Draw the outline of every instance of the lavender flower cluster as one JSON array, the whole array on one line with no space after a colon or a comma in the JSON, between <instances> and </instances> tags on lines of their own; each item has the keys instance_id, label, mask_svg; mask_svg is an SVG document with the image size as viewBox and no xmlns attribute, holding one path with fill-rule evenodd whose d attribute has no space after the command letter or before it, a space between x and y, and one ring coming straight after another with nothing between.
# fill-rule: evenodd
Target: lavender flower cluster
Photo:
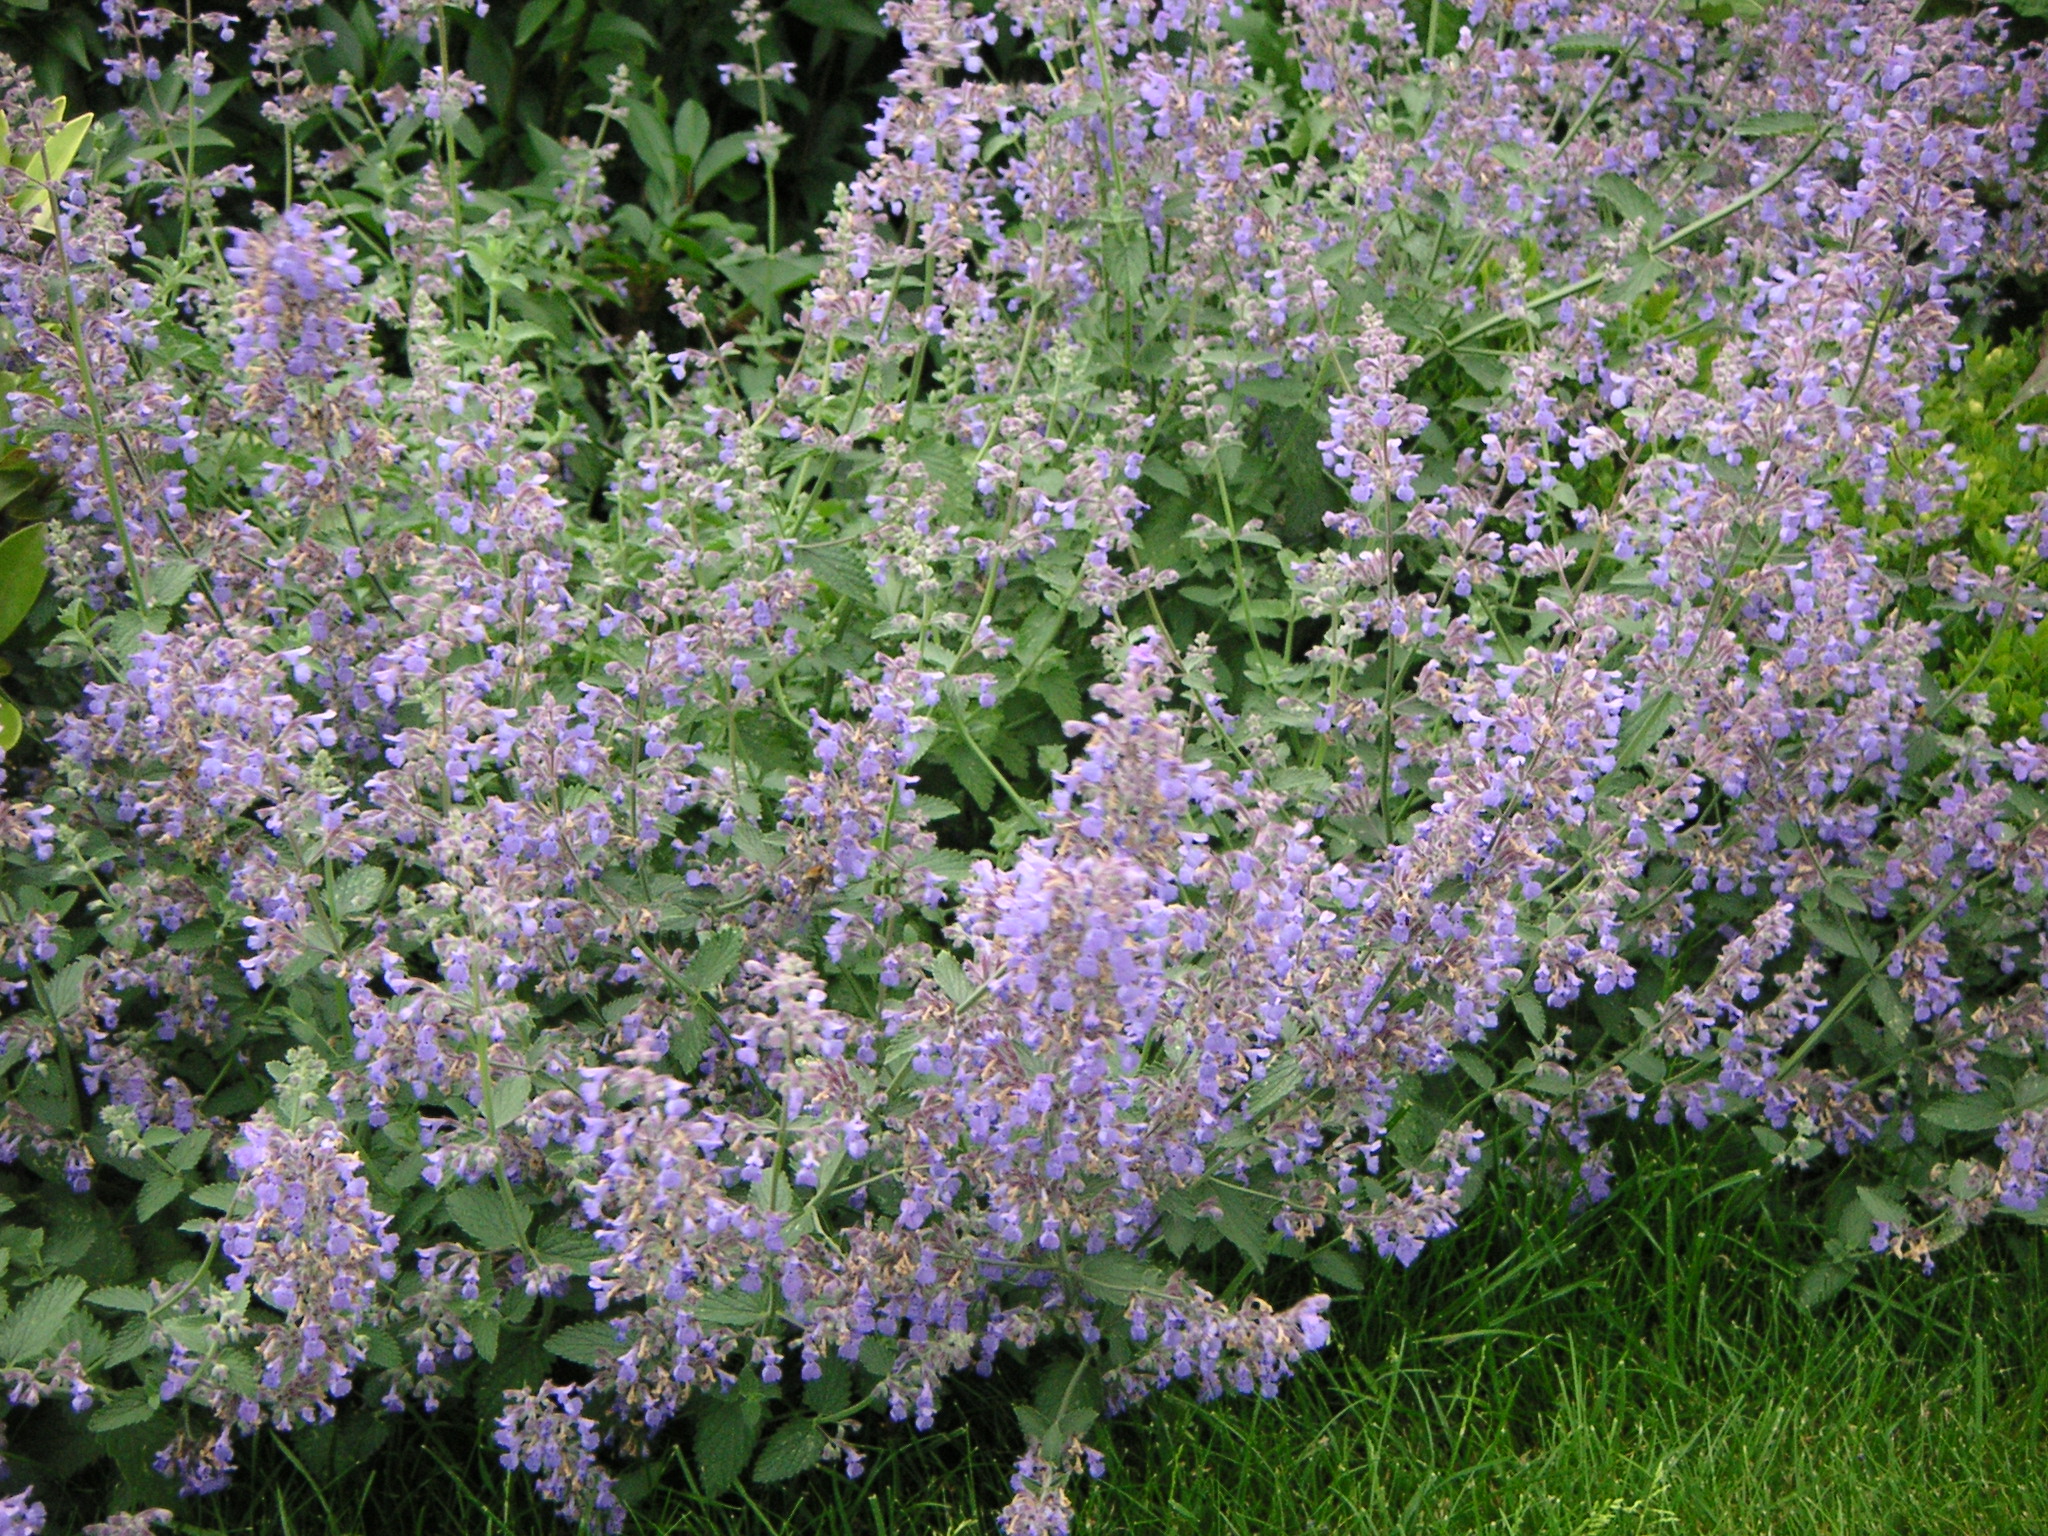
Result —
<instances>
[{"instance_id":1,"label":"lavender flower cluster","mask_svg":"<svg viewBox=\"0 0 2048 1536\"><path fill-rule=\"evenodd\" d=\"M1533 0L1421 29L1395 4L901 0L902 67L795 311L728 335L676 293L686 344L611 343L621 435L598 516L569 498L559 370L506 361L534 337L504 310L588 234L584 200L527 219L465 206L440 133L477 87L436 73L378 110L437 128L339 197L228 219L219 195L158 198L204 237L145 260L118 188L85 174L0 206L0 314L36 383L9 399L14 437L60 485L43 664L74 690L8 765L0 821L6 1188L50 1180L175 1231L140 1284L63 1290L25 1379L104 1406L186 1496L222 1487L247 1435L484 1392L503 1463L591 1528L621 1528L625 1462L688 1430L707 1483L779 1475L828 1462L855 1476L880 1421L931 1428L949 1382L1018 1355L1047 1364L1004 1531L1065 1533L1094 1422L1169 1387L1271 1394L1331 1330L1282 1257L1342 1286L1365 1253L1412 1264L1493 1177L1606 1196L1625 1121L1747 1122L1771 1162L1854 1161L1811 1282L1818 1296L1878 1251L1922 1262L1993 1214L2048 1220L2048 746L1997 731L1980 695L1929 681L1945 626L2036 627L2048 508L1991 563L1956 538L1960 465L1920 423L1920 400L1998 277L2048 261L2039 147L2048 61L1983 15L1922 22L1905 0L1797 0L1725 11ZM304 145L348 105L286 4L267 7L277 120ZM137 81L168 41L115 6ZM16 136L51 117L12 73L0 106ZM43 1509L17 1494L0 1518L34 1531ZM388 5L405 35L446 22Z\"/></svg>"}]
</instances>

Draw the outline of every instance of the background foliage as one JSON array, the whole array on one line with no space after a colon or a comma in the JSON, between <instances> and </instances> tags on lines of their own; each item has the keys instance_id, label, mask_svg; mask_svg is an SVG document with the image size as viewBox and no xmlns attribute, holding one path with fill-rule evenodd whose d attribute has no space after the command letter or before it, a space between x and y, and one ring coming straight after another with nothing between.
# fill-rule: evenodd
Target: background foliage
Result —
<instances>
[{"instance_id":1,"label":"background foliage","mask_svg":"<svg viewBox=\"0 0 2048 1536\"><path fill-rule=\"evenodd\" d=\"M1162 1455L1105 1424L1158 1387L1268 1392L1328 1336L1326 1288L1398 1314L1401 1265L1448 1238L1483 1187L1532 1217L1480 1230L1435 1273L1484 1272L1471 1332L1503 1337L1557 1298L1556 1236L1633 1171L1631 1120L1737 1124L1715 1193L1797 1227L1798 1293L1908 1308L1877 1254L1929 1263L1977 1224L2043 1220L2041 543L2032 339L2000 312L2040 260L2037 51L1895 5L1476 11L1343 5L1220 12L893 8L901 49L852 7L738 13L577 5L278 11L265 51L116 5L103 75L72 11L49 14L35 88L11 82L5 290L14 377L0 628L27 731L7 756L5 1357L16 1473L66 1518L217 1493L252 1451L330 1482L410 1415L478 1415L505 1461L572 1517L604 1527L670 1487L765 1500L823 1461L857 1473L890 1420L932 1427L942 1389L1016 1415L995 1497L1013 1533L1065 1529L1074 1477ZM1658 1312L1671 1359L1731 1348L1746 1324L1692 1313L1697 1263L1667 1226Z\"/></svg>"}]
</instances>

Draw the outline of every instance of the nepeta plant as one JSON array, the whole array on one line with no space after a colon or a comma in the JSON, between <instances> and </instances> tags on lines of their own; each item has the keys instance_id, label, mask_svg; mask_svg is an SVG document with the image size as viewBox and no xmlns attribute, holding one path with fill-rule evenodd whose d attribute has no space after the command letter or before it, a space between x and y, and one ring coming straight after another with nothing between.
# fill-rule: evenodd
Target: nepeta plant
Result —
<instances>
[{"instance_id":1,"label":"nepeta plant","mask_svg":"<svg viewBox=\"0 0 2048 1536\"><path fill-rule=\"evenodd\" d=\"M619 466L595 519L562 494L564 434L495 303L520 248L557 261L595 206L566 198L552 234L468 218L444 189L464 89L445 76L388 106L420 148L382 188L308 175L302 202L223 222L171 262L140 259L119 201L83 173L41 189L56 237L3 213L5 319L38 385L12 399L17 434L74 505L50 531L49 665L77 680L9 781L5 1136L17 1197L46 1211L133 1209L151 1237L89 1277L27 1242L7 1345L17 1402L67 1394L114 1451L198 1493L222 1485L246 1435L475 1394L505 1458L575 1519L616 1530L635 1487L617 1469L688 1427L707 1484L861 1463L877 1419L930 1427L956 1374L1040 1361L1007 1531L1063 1532L1093 1423L1169 1385L1270 1393L1329 1329L1280 1256L1342 1286L1366 1251L1410 1263L1492 1176L1611 1186L1616 1119L1748 1120L1771 1161L1850 1160L1811 1297L1876 1249L1922 1261L1996 1211L2041 1218L2048 750L1927 669L1946 618L2033 633L2042 528L2016 517L2006 546L1957 539L1961 466L1921 423L1922 394L1952 361L1958 305L2042 251L2035 138L2048 66L1983 17L1918 23L1904 4L1437 10L912 3L889 8L907 54L794 317L733 336L676 293L691 349L625 345ZM17 83L7 121L46 121Z\"/></svg>"}]
</instances>

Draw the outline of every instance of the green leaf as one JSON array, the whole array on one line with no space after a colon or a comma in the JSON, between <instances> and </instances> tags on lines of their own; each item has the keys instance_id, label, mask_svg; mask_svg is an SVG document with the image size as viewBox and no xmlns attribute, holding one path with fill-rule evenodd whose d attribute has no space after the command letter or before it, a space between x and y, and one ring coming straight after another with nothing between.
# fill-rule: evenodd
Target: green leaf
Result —
<instances>
[{"instance_id":1,"label":"green leaf","mask_svg":"<svg viewBox=\"0 0 2048 1536\"><path fill-rule=\"evenodd\" d=\"M625 1349L611 1323L601 1319L591 1319L566 1326L547 1337L546 1348L551 1354L579 1365L597 1367L602 1358L617 1358Z\"/></svg>"},{"instance_id":2,"label":"green leaf","mask_svg":"<svg viewBox=\"0 0 2048 1536\"><path fill-rule=\"evenodd\" d=\"M162 1405L159 1395L146 1389L118 1393L104 1400L91 1416L88 1427L95 1433L106 1433L146 1422L160 1411Z\"/></svg>"},{"instance_id":3,"label":"green leaf","mask_svg":"<svg viewBox=\"0 0 2048 1536\"><path fill-rule=\"evenodd\" d=\"M1451 1055L1453 1060L1478 1087L1485 1091L1491 1091L1497 1084L1497 1075L1491 1064L1474 1051L1452 1051Z\"/></svg>"},{"instance_id":4,"label":"green leaf","mask_svg":"<svg viewBox=\"0 0 2048 1536\"><path fill-rule=\"evenodd\" d=\"M172 1150L164 1154L165 1161L172 1168L181 1173L189 1171L198 1165L211 1143L212 1131L200 1127L179 1138Z\"/></svg>"},{"instance_id":5,"label":"green leaf","mask_svg":"<svg viewBox=\"0 0 2048 1536\"><path fill-rule=\"evenodd\" d=\"M888 36L888 29L878 14L878 7L851 0L785 0L784 9L817 27L857 35L879 38Z\"/></svg>"},{"instance_id":6,"label":"green leaf","mask_svg":"<svg viewBox=\"0 0 2048 1536\"><path fill-rule=\"evenodd\" d=\"M718 262L718 270L730 280L756 312L769 319L778 318L781 312L781 296L817 275L822 265L818 258L805 257L762 256L744 260L730 259Z\"/></svg>"},{"instance_id":7,"label":"green leaf","mask_svg":"<svg viewBox=\"0 0 2048 1536\"><path fill-rule=\"evenodd\" d=\"M728 1398L715 1403L699 1420L694 1445L700 1479L705 1493L715 1497L736 1484L753 1453L758 1434L759 1404Z\"/></svg>"},{"instance_id":8,"label":"green leaf","mask_svg":"<svg viewBox=\"0 0 2048 1536\"><path fill-rule=\"evenodd\" d=\"M826 1450L826 1438L815 1422L806 1419L785 1424L762 1449L753 1466L752 1475L754 1482L769 1483L786 1480L816 1466Z\"/></svg>"},{"instance_id":9,"label":"green leaf","mask_svg":"<svg viewBox=\"0 0 2048 1536\"><path fill-rule=\"evenodd\" d=\"M1624 53L1630 46L1629 39L1619 34L1602 31L1567 35L1551 43L1548 50L1553 59L1567 60L1606 54Z\"/></svg>"},{"instance_id":10,"label":"green leaf","mask_svg":"<svg viewBox=\"0 0 2048 1536\"><path fill-rule=\"evenodd\" d=\"M702 993L713 994L719 992L738 963L745 948L746 940L742 929L727 927L699 940L698 950L685 970L682 979L685 986Z\"/></svg>"},{"instance_id":11,"label":"green leaf","mask_svg":"<svg viewBox=\"0 0 2048 1536\"><path fill-rule=\"evenodd\" d=\"M58 1340L74 1310L88 1288L85 1281L74 1276L62 1276L29 1293L0 1324L0 1359L15 1364L31 1362L42 1357Z\"/></svg>"},{"instance_id":12,"label":"green leaf","mask_svg":"<svg viewBox=\"0 0 2048 1536\"><path fill-rule=\"evenodd\" d=\"M824 1360L819 1377L804 1384L802 1394L806 1406L821 1416L829 1417L842 1413L851 1402L851 1369L847 1362L834 1354Z\"/></svg>"},{"instance_id":13,"label":"green leaf","mask_svg":"<svg viewBox=\"0 0 2048 1536\"><path fill-rule=\"evenodd\" d=\"M711 144L698 159L693 171L693 186L700 192L726 170L745 158L748 134L742 132L727 135Z\"/></svg>"},{"instance_id":14,"label":"green leaf","mask_svg":"<svg viewBox=\"0 0 2048 1536\"><path fill-rule=\"evenodd\" d=\"M676 114L671 137L675 153L695 164L709 142L710 118L705 108L693 98L684 102Z\"/></svg>"},{"instance_id":15,"label":"green leaf","mask_svg":"<svg viewBox=\"0 0 2048 1536\"><path fill-rule=\"evenodd\" d=\"M1815 133L1829 127L1830 120L1818 114L1797 112L1766 112L1745 117L1732 125L1731 131L1738 136L1750 138Z\"/></svg>"},{"instance_id":16,"label":"green leaf","mask_svg":"<svg viewBox=\"0 0 2048 1536\"><path fill-rule=\"evenodd\" d=\"M536 1232L534 1245L537 1255L547 1262L566 1266L574 1273L587 1275L591 1264L602 1252L594 1238L587 1232L563 1225L548 1225Z\"/></svg>"},{"instance_id":17,"label":"green leaf","mask_svg":"<svg viewBox=\"0 0 2048 1536\"><path fill-rule=\"evenodd\" d=\"M471 1320L471 1331L477 1355L487 1363L495 1361L498 1351L502 1318L500 1312L487 1308Z\"/></svg>"},{"instance_id":18,"label":"green leaf","mask_svg":"<svg viewBox=\"0 0 2048 1536\"><path fill-rule=\"evenodd\" d=\"M1979 1094L1948 1097L1934 1101L1916 1110L1916 1119L1946 1130L1961 1132L1982 1132L1996 1129L2011 1113L1987 1094Z\"/></svg>"},{"instance_id":19,"label":"green leaf","mask_svg":"<svg viewBox=\"0 0 2048 1536\"><path fill-rule=\"evenodd\" d=\"M23 733L23 719L18 708L9 700L0 696L0 752L11 751L19 742Z\"/></svg>"},{"instance_id":20,"label":"green leaf","mask_svg":"<svg viewBox=\"0 0 2048 1536\"><path fill-rule=\"evenodd\" d=\"M676 171L672 132L646 99L635 97L625 103L625 127L627 136L642 163L664 189L674 189Z\"/></svg>"},{"instance_id":21,"label":"green leaf","mask_svg":"<svg viewBox=\"0 0 2048 1536\"><path fill-rule=\"evenodd\" d=\"M524 47L558 10L562 0L528 0L520 9L515 30L514 43L516 47Z\"/></svg>"},{"instance_id":22,"label":"green leaf","mask_svg":"<svg viewBox=\"0 0 2048 1536\"><path fill-rule=\"evenodd\" d=\"M1592 189L1595 197L1610 206L1626 221L1641 224L1653 232L1661 227L1664 221L1663 211L1658 203L1627 177L1608 171L1595 178Z\"/></svg>"},{"instance_id":23,"label":"green leaf","mask_svg":"<svg viewBox=\"0 0 2048 1536\"><path fill-rule=\"evenodd\" d=\"M93 1291L84 1298L87 1304L113 1311L141 1313L148 1312L154 1304L146 1291L134 1286L114 1286Z\"/></svg>"},{"instance_id":24,"label":"green leaf","mask_svg":"<svg viewBox=\"0 0 2048 1536\"><path fill-rule=\"evenodd\" d=\"M169 559L144 569L139 583L145 608L171 610L189 593L200 575L200 567L193 561L182 559Z\"/></svg>"},{"instance_id":25,"label":"green leaf","mask_svg":"<svg viewBox=\"0 0 2048 1536\"><path fill-rule=\"evenodd\" d=\"M1890 1037L1897 1043L1903 1044L1910 1032L1914 1022L1912 1011L1906 1005L1891 979L1880 972L1871 972L1868 990L1874 1006Z\"/></svg>"},{"instance_id":26,"label":"green leaf","mask_svg":"<svg viewBox=\"0 0 2048 1536\"><path fill-rule=\"evenodd\" d=\"M26 212L33 210L31 222L34 228L47 232L52 229L49 196L44 187L59 183L71 166L94 120L90 113L52 127L41 144L14 163L35 184L18 193L13 201L16 209ZM59 116L63 109L63 98L59 98L54 105Z\"/></svg>"},{"instance_id":27,"label":"green leaf","mask_svg":"<svg viewBox=\"0 0 2048 1536\"><path fill-rule=\"evenodd\" d=\"M1273 1205L1234 1185L1214 1183L1203 1187L1203 1193L1213 1199L1221 1214L1216 1219L1217 1229L1258 1269L1263 1272L1275 1235L1270 1222Z\"/></svg>"},{"instance_id":28,"label":"green leaf","mask_svg":"<svg viewBox=\"0 0 2048 1536\"><path fill-rule=\"evenodd\" d=\"M84 994L84 980L93 963L90 959L82 958L70 963L52 977L49 986L49 1006L51 1014L61 1023L74 1017L83 1008Z\"/></svg>"},{"instance_id":29,"label":"green leaf","mask_svg":"<svg viewBox=\"0 0 2048 1536\"><path fill-rule=\"evenodd\" d=\"M135 1211L138 1221L148 1221L177 1199L183 1193L183 1179L173 1175L152 1177L144 1185L135 1202Z\"/></svg>"},{"instance_id":30,"label":"green leaf","mask_svg":"<svg viewBox=\"0 0 2048 1536\"><path fill-rule=\"evenodd\" d=\"M691 1301L690 1310L698 1321L714 1327L741 1329L756 1326L768 1315L769 1295L766 1289L753 1292L744 1291L736 1284L721 1289L701 1292Z\"/></svg>"},{"instance_id":31,"label":"green leaf","mask_svg":"<svg viewBox=\"0 0 2048 1536\"><path fill-rule=\"evenodd\" d=\"M4 642L27 617L43 587L46 575L45 531L40 523L31 523L0 541L0 642Z\"/></svg>"},{"instance_id":32,"label":"green leaf","mask_svg":"<svg viewBox=\"0 0 2048 1536\"><path fill-rule=\"evenodd\" d=\"M1870 963L1876 958L1875 947L1869 939L1849 926L1811 911L1802 913L1801 921L1811 935L1824 946L1840 955Z\"/></svg>"},{"instance_id":33,"label":"green leaf","mask_svg":"<svg viewBox=\"0 0 2048 1536\"><path fill-rule=\"evenodd\" d=\"M1854 1272L1853 1267L1847 1263L1831 1262L1817 1265L1802 1277L1798 1290L1798 1302L1802 1308L1813 1309L1831 1299L1846 1287Z\"/></svg>"},{"instance_id":34,"label":"green leaf","mask_svg":"<svg viewBox=\"0 0 2048 1536\"><path fill-rule=\"evenodd\" d=\"M461 1186L448 1194L444 1203L448 1213L462 1230L486 1252L519 1248L528 1223L529 1213L523 1208L515 1208L494 1183Z\"/></svg>"},{"instance_id":35,"label":"green leaf","mask_svg":"<svg viewBox=\"0 0 2048 1536\"><path fill-rule=\"evenodd\" d=\"M1088 1293L1105 1302L1120 1303L1139 1293L1159 1293L1169 1280L1166 1272L1130 1253L1112 1250L1082 1258L1075 1266L1075 1271Z\"/></svg>"},{"instance_id":36,"label":"green leaf","mask_svg":"<svg viewBox=\"0 0 2048 1536\"><path fill-rule=\"evenodd\" d=\"M239 1190L239 1184L228 1182L213 1182L190 1192L190 1199L202 1208L225 1213L233 1209Z\"/></svg>"},{"instance_id":37,"label":"green leaf","mask_svg":"<svg viewBox=\"0 0 2048 1536\"><path fill-rule=\"evenodd\" d=\"M335 876L330 886L330 908L337 917L352 917L370 910L377 906L383 895L386 882L385 872L376 865L364 864L346 869Z\"/></svg>"},{"instance_id":38,"label":"green leaf","mask_svg":"<svg viewBox=\"0 0 2048 1536\"><path fill-rule=\"evenodd\" d=\"M494 1129L501 1129L514 1123L531 1099L531 1079L525 1074L514 1074L493 1082L486 1101L486 1114L489 1125Z\"/></svg>"},{"instance_id":39,"label":"green leaf","mask_svg":"<svg viewBox=\"0 0 2048 1536\"><path fill-rule=\"evenodd\" d=\"M1363 1267L1355 1255L1338 1248L1321 1248L1310 1255L1310 1267L1319 1277L1340 1288L1355 1291L1363 1289L1365 1278Z\"/></svg>"},{"instance_id":40,"label":"green leaf","mask_svg":"<svg viewBox=\"0 0 2048 1536\"><path fill-rule=\"evenodd\" d=\"M931 966L933 976L948 999L957 1008L966 1008L975 998L979 989L966 975L958 959L948 952L941 950L934 953Z\"/></svg>"},{"instance_id":41,"label":"green leaf","mask_svg":"<svg viewBox=\"0 0 2048 1536\"><path fill-rule=\"evenodd\" d=\"M1874 1220L1884 1222L1896 1228L1904 1228L1912 1225L1911 1213L1893 1195L1882 1189L1869 1186L1859 1186L1857 1193L1862 1207Z\"/></svg>"}]
</instances>

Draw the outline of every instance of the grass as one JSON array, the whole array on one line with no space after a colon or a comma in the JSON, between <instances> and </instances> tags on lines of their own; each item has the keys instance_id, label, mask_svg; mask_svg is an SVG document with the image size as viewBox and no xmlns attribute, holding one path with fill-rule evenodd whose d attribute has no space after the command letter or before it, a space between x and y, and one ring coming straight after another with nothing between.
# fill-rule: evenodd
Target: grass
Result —
<instances>
[{"instance_id":1,"label":"grass","mask_svg":"<svg viewBox=\"0 0 2048 1536\"><path fill-rule=\"evenodd\" d=\"M1410 1272L1376 1268L1366 1292L1337 1306L1339 1343L1272 1402L1166 1397L1109 1435L1110 1475L1083 1493L1076 1536L1383 1536L1491 1532L1536 1536L1686 1532L1784 1536L1986 1536L2042 1530L2048 1474L2048 1238L2039 1229L1997 1228L1950 1256L1931 1279L1892 1264L1876 1268L1815 1315L1790 1300L1812 1238L1778 1181L1747 1170L1737 1146L1649 1132L1609 1204L1573 1217L1544 1192L1490 1189L1466 1232L1437 1246ZM676 1454L628 1527L639 1536L950 1536L992 1531L1018 1435L999 1393L970 1386L954 1427L926 1437L885 1433L869 1476L856 1485L827 1472L710 1501L694 1493L684 1458ZM469 1437L446 1429L396 1435L366 1466L342 1478L319 1477L282 1444L251 1448L255 1466L230 1503L192 1508L178 1529L197 1536L426 1536L456 1530L519 1536L564 1530Z\"/></svg>"}]
</instances>

